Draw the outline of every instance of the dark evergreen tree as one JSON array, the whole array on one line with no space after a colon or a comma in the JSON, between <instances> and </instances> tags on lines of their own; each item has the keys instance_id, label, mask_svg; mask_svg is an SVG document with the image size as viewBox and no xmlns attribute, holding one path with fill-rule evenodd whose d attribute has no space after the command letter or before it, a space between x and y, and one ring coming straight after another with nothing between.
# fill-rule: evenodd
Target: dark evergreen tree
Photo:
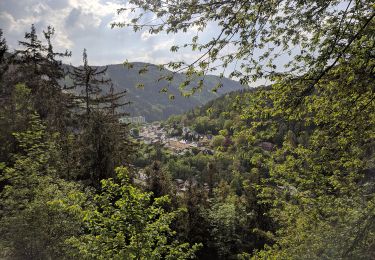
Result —
<instances>
[{"instance_id":1,"label":"dark evergreen tree","mask_svg":"<svg viewBox=\"0 0 375 260\"><path fill-rule=\"evenodd\" d=\"M4 105L4 101L5 102L11 97L9 85L8 83L9 79L14 77L14 75L11 75L9 68L10 63L12 59L12 55L8 52L8 48L6 40L4 36L3 37L3 32L1 28L0 31L0 104Z\"/></svg>"},{"instance_id":2,"label":"dark evergreen tree","mask_svg":"<svg viewBox=\"0 0 375 260\"><path fill-rule=\"evenodd\" d=\"M76 89L72 92L78 93L74 97L76 104L75 114L80 121L78 127L77 144L77 172L73 174L77 178L85 181L96 188L100 188L100 181L110 177L114 177L114 167L128 164L128 157L131 153L132 149L132 143L128 140L129 133L127 125L121 125L118 121L118 117L123 114L117 110L129 102L123 102L126 90L114 94L114 88L110 79L104 76L108 68L93 67L88 64L86 48L83 53L83 66L75 68L71 73L73 84L69 89Z\"/></svg>"},{"instance_id":3,"label":"dark evergreen tree","mask_svg":"<svg viewBox=\"0 0 375 260\"><path fill-rule=\"evenodd\" d=\"M17 56L20 67L24 68L25 73L27 69L30 72L27 74L37 77L41 76L42 70L41 65L44 61L43 53L45 53L47 49L38 38L34 24L32 24L30 32L26 32L24 37L26 41L19 41L19 45L24 48L16 51ZM29 70L31 66L32 70Z\"/></svg>"},{"instance_id":4,"label":"dark evergreen tree","mask_svg":"<svg viewBox=\"0 0 375 260\"><path fill-rule=\"evenodd\" d=\"M213 163L212 162L208 162L210 163L207 163L207 180L209 191L208 195L211 197L212 197L213 193L214 181L215 167Z\"/></svg>"},{"instance_id":5,"label":"dark evergreen tree","mask_svg":"<svg viewBox=\"0 0 375 260\"><path fill-rule=\"evenodd\" d=\"M100 68L102 67L94 67L89 65L87 55L86 49L83 50L83 66L75 68L71 74L74 83L71 89L75 89L80 93L74 97L78 101L79 107L84 108L86 118L89 118L91 113L95 110L105 111L110 114L114 115L118 115L116 109L127 104L128 103L120 103L126 93L126 90L116 93L115 94L111 79L105 77L108 67Z\"/></svg>"},{"instance_id":6,"label":"dark evergreen tree","mask_svg":"<svg viewBox=\"0 0 375 260\"><path fill-rule=\"evenodd\" d=\"M166 195L172 195L172 184L170 178L166 172L161 168L162 166L160 162L161 161L154 161L150 166L146 168L145 172L146 174L146 179L147 191L151 191L153 193L153 197L156 198Z\"/></svg>"},{"instance_id":7,"label":"dark evergreen tree","mask_svg":"<svg viewBox=\"0 0 375 260\"><path fill-rule=\"evenodd\" d=\"M16 50L14 61L17 73L13 83L22 82L26 84L31 90L33 96L35 108L40 115L42 119L50 119L52 126L61 125L60 119L64 118L63 111L68 104L67 94L63 94L60 82L66 74L61 63L57 58L68 57L72 54L67 51L62 53L54 51L51 39L56 31L50 26L43 32L46 43L38 39L35 26L32 24L30 32L25 33L25 41L19 41L19 45L23 48Z\"/></svg>"},{"instance_id":8,"label":"dark evergreen tree","mask_svg":"<svg viewBox=\"0 0 375 260\"><path fill-rule=\"evenodd\" d=\"M7 68L6 56L8 49L5 38L3 36L3 32L0 28L0 96L2 93L2 89L3 91L2 85L3 85L2 81L3 75L5 72Z\"/></svg>"},{"instance_id":9,"label":"dark evergreen tree","mask_svg":"<svg viewBox=\"0 0 375 260\"><path fill-rule=\"evenodd\" d=\"M186 190L182 196L181 206L187 209L187 213L178 220L176 229L178 233L182 238L180 238L191 243L202 243L203 247L197 254L199 259L217 259L215 253L209 245L209 243L212 239L209 232L210 226L207 217L207 211L209 207L209 204L207 191L192 179L190 179L187 184Z\"/></svg>"}]
</instances>

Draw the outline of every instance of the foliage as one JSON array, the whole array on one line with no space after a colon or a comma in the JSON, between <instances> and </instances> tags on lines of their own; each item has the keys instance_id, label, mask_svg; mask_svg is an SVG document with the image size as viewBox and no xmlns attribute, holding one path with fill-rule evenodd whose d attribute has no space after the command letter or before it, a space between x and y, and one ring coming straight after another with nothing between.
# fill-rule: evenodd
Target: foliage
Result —
<instances>
[{"instance_id":1,"label":"foliage","mask_svg":"<svg viewBox=\"0 0 375 260\"><path fill-rule=\"evenodd\" d=\"M0 28L0 98L2 98L4 94L3 91L4 91L3 80L2 82L5 71L8 69L8 62L7 55L8 47L5 39L3 36L3 32Z\"/></svg>"},{"instance_id":2,"label":"foliage","mask_svg":"<svg viewBox=\"0 0 375 260\"><path fill-rule=\"evenodd\" d=\"M126 6L119 9L118 13L135 13L130 23L125 22L113 23L113 27L131 26L135 31L146 29L152 34L186 32L192 28L198 33L190 41L180 46L172 46L170 51L175 52L185 47L200 53L199 57L190 64L183 61L173 61L167 64L171 68L177 71L185 71L190 77L187 81L196 74L207 74L220 68L225 72L226 68L230 69L229 76L237 78L244 84L263 78L273 79L274 75L287 74L292 78L303 75L307 82L302 94L311 93L316 82L344 58L347 50L355 42L360 41L364 31L366 31L374 17L373 4L369 1L332 1L312 0L252 1L242 0L218 1L214 0L171 3L173 2L133 0ZM208 41L201 37L198 32L210 30L211 25L217 25L219 29ZM155 19L150 22L148 20L149 15L154 15ZM233 69L232 64L238 64ZM198 84L198 89L203 86ZM226 50L229 45L230 51ZM290 61L285 64L285 60Z\"/></svg>"},{"instance_id":3,"label":"foliage","mask_svg":"<svg viewBox=\"0 0 375 260\"><path fill-rule=\"evenodd\" d=\"M373 259L375 252L374 185L375 119L374 6L371 1L274 0L260 1L189 1L129 0L130 8L136 14L131 24L135 30L148 28L150 33L175 33L193 28L199 32L214 24L221 29L216 37L205 42L197 36L183 46L202 53L191 65L177 60L166 65L174 71L152 68L151 73L160 73L158 88L177 79L184 97L204 88L205 81L214 79L206 75L222 66L221 82L227 67L230 75L245 84L266 79L273 84L269 87L234 93L171 119L163 125L172 128L171 135L180 137L189 126L201 135L202 141L192 152L179 156L159 145L149 147L143 144L136 153L130 147L128 132L117 123L115 109L122 94L116 95L112 84L108 93L103 93L100 85L109 82L104 76L108 69L88 66L86 51L83 56L84 66L74 69L74 83L84 91L78 97L78 105L68 102L70 94L64 93L58 83L64 74L59 62L55 58L62 54L54 53L51 42L54 31L50 27L44 34L47 45L38 40L34 25L21 44L25 48L9 58L5 58L6 42L0 38L1 80L0 141L5 144L0 148L0 197L1 258L43 258L130 259L243 258L266 259ZM115 176L114 167L133 163L142 168L137 175L130 171L139 169L118 168ZM79 125L76 117L81 105L85 105L84 119ZM156 15L150 23L144 24L144 12ZM138 186L155 193L144 192L131 184L130 175ZM84 184L96 187L95 191L81 190ZM13 62L15 73L7 66L9 61ZM30 88L19 85L14 82L25 82ZM163 111L161 107L154 106L152 111ZM170 178L180 178L175 186ZM178 51L180 46L173 46L171 51ZM224 84L218 81L215 90ZM76 105L72 110L65 109L70 105ZM169 92L166 87L159 92ZM74 179L83 183L67 181ZM91 202L92 192L96 194ZM181 206L187 210L176 209Z\"/></svg>"},{"instance_id":4,"label":"foliage","mask_svg":"<svg viewBox=\"0 0 375 260\"><path fill-rule=\"evenodd\" d=\"M223 146L225 139L225 137L221 135L216 135L212 140L211 145L216 148L222 146Z\"/></svg>"},{"instance_id":5,"label":"foliage","mask_svg":"<svg viewBox=\"0 0 375 260\"><path fill-rule=\"evenodd\" d=\"M170 177L167 172L162 169L161 168L161 163L158 161L154 161L150 167L146 167L145 169L146 181L146 190L150 192L152 192L153 196L151 197L156 198L167 195L172 195L172 189L173 189Z\"/></svg>"},{"instance_id":6,"label":"foliage","mask_svg":"<svg viewBox=\"0 0 375 260\"><path fill-rule=\"evenodd\" d=\"M21 82L26 84L31 90L33 100L33 104L40 116L44 119L49 118L49 126L58 127L62 127L63 122L59 121L67 117L67 112L66 107L70 105L67 96L62 94L62 87L59 81L65 76L65 72L60 61L56 58L68 57L72 54L66 50L64 53L56 52L53 47L52 41L55 31L50 25L43 33L45 43L38 38L35 26L32 24L30 32L25 33L25 41L19 41L19 45L23 48L15 51L11 61L17 72L10 77L8 88L12 88L16 84Z\"/></svg>"},{"instance_id":7,"label":"foliage","mask_svg":"<svg viewBox=\"0 0 375 260\"><path fill-rule=\"evenodd\" d=\"M225 198L219 198L213 205L208 214L208 218L212 227L211 230L214 246L218 254L221 259L227 259L232 256L237 252L241 252L243 246L242 243L248 242L243 236L246 232L246 209L243 202L240 198L232 194L228 194Z\"/></svg>"},{"instance_id":8,"label":"foliage","mask_svg":"<svg viewBox=\"0 0 375 260\"><path fill-rule=\"evenodd\" d=\"M76 135L76 143L73 144L73 148L76 153L76 164L71 177L82 180L96 188L100 188L100 181L103 179L115 176L114 169L116 167L127 164L129 161L129 157L134 150L134 146L129 137L129 130L126 125L119 124L116 118L100 111L92 111L81 127L81 132Z\"/></svg>"},{"instance_id":9,"label":"foliage","mask_svg":"<svg viewBox=\"0 0 375 260\"><path fill-rule=\"evenodd\" d=\"M14 155L14 162L13 166L7 166L2 169L1 180L4 185L0 194L0 217L1 235L0 239L1 257L16 259L34 259L65 258L69 250L64 241L71 236L80 232L81 223L78 209L84 204L86 199L78 184L62 180L58 177L59 171L63 171L59 150L55 143L51 140L38 116L34 115L31 119L31 127L22 132L14 133L19 147L18 153Z\"/></svg>"},{"instance_id":10,"label":"foliage","mask_svg":"<svg viewBox=\"0 0 375 260\"><path fill-rule=\"evenodd\" d=\"M95 207L84 212L84 219L86 228L88 233L81 236L70 239L70 243L79 250L79 257L85 259L185 259L192 258L199 246L194 244L191 248L188 243L182 243L172 238L175 234L170 227L171 222L176 218L178 211L167 212L162 206L169 203L169 197L163 197L155 198L153 203L150 203L151 193L144 193L130 185L126 168L116 168L118 182L112 179L102 180L102 192L95 196Z\"/></svg>"},{"instance_id":11,"label":"foliage","mask_svg":"<svg viewBox=\"0 0 375 260\"><path fill-rule=\"evenodd\" d=\"M86 117L89 117L91 112L95 110L104 111L112 115L118 115L118 109L129 103L124 103L123 98L126 93L126 89L120 92L114 93L114 88L110 78L106 78L104 77L108 67L102 68L89 66L86 49L83 50L83 67L76 67L71 74L73 82L73 86L69 87L69 89L75 89L81 92L73 97L78 101L78 105L84 105L85 113ZM104 93L103 88L108 88Z\"/></svg>"},{"instance_id":12,"label":"foliage","mask_svg":"<svg viewBox=\"0 0 375 260\"><path fill-rule=\"evenodd\" d=\"M13 133L21 131L30 127L30 125L33 113L33 108L31 96L30 91L25 85L19 84L16 85L12 94L9 99L3 103L3 105L0 109L0 140L1 144L0 151L0 161L6 162L11 159L11 154L17 152L17 145L16 140Z\"/></svg>"},{"instance_id":13,"label":"foliage","mask_svg":"<svg viewBox=\"0 0 375 260\"><path fill-rule=\"evenodd\" d=\"M374 168L374 62L374 5L369 1L305 1L293 0L277 1L198 1L173 3L169 2L134 0L130 9L136 13L130 24L134 30L149 28L151 34L184 32L193 27L199 32L206 29L214 22L221 30L211 41L203 42L196 36L184 46L201 52L201 56L190 65L180 61L168 63L169 67L177 71L183 70L192 77L214 71L219 64L225 69L232 63L241 64L229 73L244 83L266 78L273 81L272 91L260 91L242 104L241 122L237 127L237 136L245 136L249 147L244 146L242 151L250 160L250 165L259 169L269 177L259 186L264 203L272 206L270 216L280 225L275 234L276 244L259 253L258 257L268 258L316 259L321 258L344 259L369 259L374 252L373 189L373 179L368 177ZM142 16L149 12L155 15L156 23L145 23ZM256 150L256 146L262 147L271 152L264 156ZM289 61L284 68L280 68L281 57ZM173 46L171 51L178 51L179 46ZM231 52L224 51L231 45ZM137 12L138 6L143 12ZM113 26L125 26L120 23ZM129 9L123 8L120 13Z\"/></svg>"}]
</instances>

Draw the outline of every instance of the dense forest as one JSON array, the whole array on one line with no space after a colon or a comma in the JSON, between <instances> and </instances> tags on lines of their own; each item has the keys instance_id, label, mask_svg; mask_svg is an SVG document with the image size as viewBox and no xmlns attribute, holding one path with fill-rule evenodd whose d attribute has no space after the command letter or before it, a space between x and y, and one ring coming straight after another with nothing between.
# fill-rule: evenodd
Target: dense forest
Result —
<instances>
[{"instance_id":1,"label":"dense forest","mask_svg":"<svg viewBox=\"0 0 375 260\"><path fill-rule=\"evenodd\" d=\"M215 39L205 41L197 36L182 46L172 46L171 51L176 52L185 47L203 54L190 64L174 60L160 67L160 79L167 84L160 91L174 99L168 88L178 72L185 73L179 87L182 96L188 97L206 88L202 76L223 69L218 78L233 77L246 86L261 80L270 84L255 88L234 91L184 113L153 124L141 125L120 123L119 118L124 115L130 101L126 90L116 88L107 73L107 67L90 66L87 50L82 52L82 66L66 67L60 59L71 56L71 51L57 52L53 44L55 29L49 25L40 36L34 24L19 43L19 50L9 50L5 37L0 29L0 259L375 259L375 5L370 1L322 1L318 0L240 1L191 1L129 0L130 6L118 10L118 14L131 11L135 17L128 23L114 23L113 27L129 26L136 31L146 29L152 34L183 32L193 27L202 33L212 21L221 29ZM161 21L154 24L146 23L143 15L151 13ZM147 74L149 70L147 63L138 73ZM281 61L285 54L290 54L287 63ZM218 82L215 91L223 86Z\"/></svg>"}]
</instances>

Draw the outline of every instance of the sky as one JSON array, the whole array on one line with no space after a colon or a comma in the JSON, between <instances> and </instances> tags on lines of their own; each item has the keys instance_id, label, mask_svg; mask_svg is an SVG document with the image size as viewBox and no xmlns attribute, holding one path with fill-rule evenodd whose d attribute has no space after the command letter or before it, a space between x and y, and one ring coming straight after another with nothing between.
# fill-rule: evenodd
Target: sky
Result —
<instances>
[{"instance_id":1,"label":"sky","mask_svg":"<svg viewBox=\"0 0 375 260\"><path fill-rule=\"evenodd\" d=\"M56 31L53 41L55 48L60 51L67 49L72 51L72 57L63 61L75 65L80 65L82 61L82 51L86 47L90 65L102 65L123 63L125 60L161 64L170 61L192 61L199 55L188 50L173 54L169 50L172 45L184 43L196 34L193 28L185 34L171 35L150 35L147 31L133 32L131 28L119 28L111 29L110 24L115 21L128 21L131 17L129 13L125 13L118 17L116 13L117 9L126 5L126 0L0 0L0 26L11 50L19 48L18 41L23 39L25 32L30 31L31 24L35 24L39 37L49 24L54 27ZM218 29L212 25L202 37L209 39Z\"/></svg>"}]
</instances>

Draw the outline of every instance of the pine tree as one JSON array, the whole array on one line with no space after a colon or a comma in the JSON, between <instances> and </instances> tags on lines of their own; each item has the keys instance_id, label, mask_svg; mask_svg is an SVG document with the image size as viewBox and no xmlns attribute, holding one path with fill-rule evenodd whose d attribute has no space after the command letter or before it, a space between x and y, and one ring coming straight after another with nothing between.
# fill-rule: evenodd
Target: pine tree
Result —
<instances>
[{"instance_id":1,"label":"pine tree","mask_svg":"<svg viewBox=\"0 0 375 260\"><path fill-rule=\"evenodd\" d=\"M17 76L14 80L25 83L31 90L33 95L35 107L42 119L50 118L53 122L63 117L62 112L68 104L67 103L68 101L65 94L62 93L62 87L59 81L64 78L65 74L61 61L57 60L57 58L68 57L72 54L67 51L62 53L53 51L52 38L55 32L53 28L50 26L43 32L46 44L39 40L37 34L35 26L32 24L30 32L25 33L25 41L19 41L19 45L23 48L16 50L15 55L14 62L16 66ZM51 124L61 124L61 122L54 122Z\"/></svg>"},{"instance_id":2,"label":"pine tree","mask_svg":"<svg viewBox=\"0 0 375 260\"><path fill-rule=\"evenodd\" d=\"M0 28L0 83L1 81L0 90L0 96L2 92L2 78L4 73L7 68L6 56L8 49L8 47L5 39L3 36L3 32Z\"/></svg>"},{"instance_id":3,"label":"pine tree","mask_svg":"<svg viewBox=\"0 0 375 260\"><path fill-rule=\"evenodd\" d=\"M80 106L84 106L85 111L84 114L86 117L90 117L90 115L94 110L101 111L105 111L109 114L116 115L116 109L129 103L120 103L121 99L125 96L126 90L114 94L113 84L110 79L105 77L108 67L101 68L99 67L93 67L88 64L87 52L84 48L83 55L83 66L75 68L71 74L74 83L71 89L80 90L81 93L75 96L75 98ZM107 94L103 90L107 87Z\"/></svg>"},{"instance_id":4,"label":"pine tree","mask_svg":"<svg viewBox=\"0 0 375 260\"><path fill-rule=\"evenodd\" d=\"M15 77L9 73L9 66L11 62L12 58L12 54L8 53L8 48L6 40L4 36L3 37L3 32L0 28L0 104L3 104L10 98L11 94L10 88L8 83L9 79Z\"/></svg>"},{"instance_id":5,"label":"pine tree","mask_svg":"<svg viewBox=\"0 0 375 260\"><path fill-rule=\"evenodd\" d=\"M87 181L89 185L100 188L100 181L110 177L114 177L114 169L116 166L127 165L128 157L132 152L132 143L128 140L129 132L126 125L121 125L118 121L118 116L122 114L116 110L121 107L129 103L122 101L126 93L126 90L114 94L114 87L110 78L104 77L108 68L93 67L88 64L86 48L83 53L83 66L74 68L71 74L73 81L73 85L69 89L75 89L74 93L81 92L74 97L76 104L76 116L83 119L78 126L79 132L77 136L78 145L77 149L79 158L77 178Z\"/></svg>"},{"instance_id":6,"label":"pine tree","mask_svg":"<svg viewBox=\"0 0 375 260\"><path fill-rule=\"evenodd\" d=\"M161 165L160 161L154 161L150 167L146 168L146 174L147 178L146 181L147 187L147 191L149 191L153 193L153 198L157 198L166 195L172 195L172 184L170 178L167 174L162 168L161 170Z\"/></svg>"},{"instance_id":7,"label":"pine tree","mask_svg":"<svg viewBox=\"0 0 375 260\"><path fill-rule=\"evenodd\" d=\"M34 24L32 24L30 32L26 32L24 37L26 41L19 41L19 45L23 47L23 50L17 50L16 53L19 59L19 63L23 68L26 67L28 69L32 68L29 73L37 78L42 72L40 64L44 61L43 52L45 54L46 48L38 38Z\"/></svg>"},{"instance_id":8,"label":"pine tree","mask_svg":"<svg viewBox=\"0 0 375 260\"><path fill-rule=\"evenodd\" d=\"M61 60L57 60L56 58L59 58L70 57L72 53L67 50L63 53L59 52L55 52L53 47L52 40L53 37L55 33L55 29L53 27L49 26L48 25L47 30L48 31L43 31L44 38L45 38L47 42L46 51L46 55L45 60L46 64L43 68L49 79L53 84L55 86L60 88L58 89L61 89L60 84L59 85L58 80L63 78L66 74L64 70L62 65L63 65Z\"/></svg>"}]
</instances>

